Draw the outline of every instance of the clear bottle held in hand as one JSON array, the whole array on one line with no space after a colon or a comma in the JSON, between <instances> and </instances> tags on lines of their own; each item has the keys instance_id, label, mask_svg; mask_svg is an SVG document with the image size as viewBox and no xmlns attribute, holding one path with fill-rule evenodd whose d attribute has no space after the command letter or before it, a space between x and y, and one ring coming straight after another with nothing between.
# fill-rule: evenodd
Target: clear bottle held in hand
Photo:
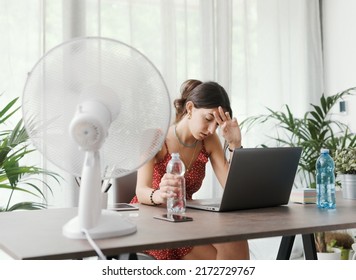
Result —
<instances>
[{"instance_id":1,"label":"clear bottle held in hand","mask_svg":"<svg viewBox=\"0 0 356 280\"><path fill-rule=\"evenodd\" d=\"M185 173L185 166L183 162L180 158L179 153L172 153L171 157L172 157L167 166L166 171L168 173L178 175L180 176L180 184L177 191L176 192L177 196L176 197L168 198L167 201L167 210L168 214L184 214L186 209L186 193L184 173Z\"/></svg>"},{"instance_id":2,"label":"clear bottle held in hand","mask_svg":"<svg viewBox=\"0 0 356 280\"><path fill-rule=\"evenodd\" d=\"M334 172L335 166L333 158L330 155L328 149L321 149L320 155L316 163L316 183L317 205L318 208L327 209L336 209L335 188L335 174Z\"/></svg>"}]
</instances>

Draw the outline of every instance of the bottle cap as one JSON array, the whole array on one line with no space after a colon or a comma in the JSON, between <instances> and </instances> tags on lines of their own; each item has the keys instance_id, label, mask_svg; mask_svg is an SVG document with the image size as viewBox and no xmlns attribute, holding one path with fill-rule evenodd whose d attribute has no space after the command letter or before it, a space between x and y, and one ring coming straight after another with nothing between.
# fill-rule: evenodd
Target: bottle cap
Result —
<instances>
[{"instance_id":1,"label":"bottle cap","mask_svg":"<svg viewBox=\"0 0 356 280\"><path fill-rule=\"evenodd\" d=\"M323 148L319 151L322 153L329 153L329 149Z\"/></svg>"},{"instance_id":2,"label":"bottle cap","mask_svg":"<svg viewBox=\"0 0 356 280\"><path fill-rule=\"evenodd\" d=\"M179 158L179 153L172 153L171 156L173 158Z\"/></svg>"}]
</instances>

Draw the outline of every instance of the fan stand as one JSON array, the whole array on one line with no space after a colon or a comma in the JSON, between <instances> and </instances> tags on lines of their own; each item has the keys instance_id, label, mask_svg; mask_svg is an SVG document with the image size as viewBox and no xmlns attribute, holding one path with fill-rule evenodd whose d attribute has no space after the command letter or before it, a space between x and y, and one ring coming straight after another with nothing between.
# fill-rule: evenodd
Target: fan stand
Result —
<instances>
[{"instance_id":1,"label":"fan stand","mask_svg":"<svg viewBox=\"0 0 356 280\"><path fill-rule=\"evenodd\" d=\"M78 216L66 223L63 228L63 233L66 237L74 239L85 239L84 229L88 232L91 238L96 239L115 237L135 233L138 227L122 217L120 213L102 209L101 203L102 197L101 187L100 164L99 151L86 151L82 174L79 198Z\"/></svg>"},{"instance_id":2,"label":"fan stand","mask_svg":"<svg viewBox=\"0 0 356 280\"><path fill-rule=\"evenodd\" d=\"M102 210L99 220L95 227L87 230L92 239L102 239L106 238L117 237L134 233L137 231L137 226L126 220L118 213L113 211L107 210ZM65 224L63 228L63 234L67 237L73 239L84 239L86 238L84 233L80 226L79 219L80 221L79 215Z\"/></svg>"}]
</instances>

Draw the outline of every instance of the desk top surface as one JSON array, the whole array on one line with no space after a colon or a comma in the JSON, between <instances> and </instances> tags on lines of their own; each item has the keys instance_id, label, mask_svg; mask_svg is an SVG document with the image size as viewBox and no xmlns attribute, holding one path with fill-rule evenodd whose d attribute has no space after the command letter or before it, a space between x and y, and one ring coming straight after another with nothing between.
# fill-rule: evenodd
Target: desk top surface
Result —
<instances>
[{"instance_id":1,"label":"desk top surface","mask_svg":"<svg viewBox=\"0 0 356 280\"><path fill-rule=\"evenodd\" d=\"M137 225L137 233L121 237L98 240L96 242L105 255L116 255L122 253L142 251L148 249L158 249L215 243L276 236L284 236L350 228L356 228L356 200L346 200L338 197L336 210L323 210L317 209L315 204L306 205L296 204L291 204L284 206L251 210L217 213L199 210L187 209L186 215L193 218L193 222L175 223L168 222L152 218L154 215L165 214L166 208L139 205L139 210L119 213ZM81 240L65 238L62 233L62 228L64 224L77 215L77 208L67 208L65 209L55 209L0 213L0 247L11 256L16 259L69 259L93 256L95 252L85 239Z\"/></svg>"}]
</instances>

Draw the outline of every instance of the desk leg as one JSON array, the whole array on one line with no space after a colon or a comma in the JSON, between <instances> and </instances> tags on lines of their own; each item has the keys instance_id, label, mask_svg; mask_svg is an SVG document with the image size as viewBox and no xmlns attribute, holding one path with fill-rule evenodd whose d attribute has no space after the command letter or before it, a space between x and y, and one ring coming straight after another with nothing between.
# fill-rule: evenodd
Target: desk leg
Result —
<instances>
[{"instance_id":1,"label":"desk leg","mask_svg":"<svg viewBox=\"0 0 356 280\"><path fill-rule=\"evenodd\" d=\"M312 233L310 234L303 234L302 236L304 251L306 261L307 260L317 260L316 246L315 245L314 234Z\"/></svg>"},{"instance_id":2,"label":"desk leg","mask_svg":"<svg viewBox=\"0 0 356 280\"><path fill-rule=\"evenodd\" d=\"M291 236L283 236L281 241L277 257L277 260L289 260L293 246L294 241L295 239L295 235Z\"/></svg>"}]
</instances>

